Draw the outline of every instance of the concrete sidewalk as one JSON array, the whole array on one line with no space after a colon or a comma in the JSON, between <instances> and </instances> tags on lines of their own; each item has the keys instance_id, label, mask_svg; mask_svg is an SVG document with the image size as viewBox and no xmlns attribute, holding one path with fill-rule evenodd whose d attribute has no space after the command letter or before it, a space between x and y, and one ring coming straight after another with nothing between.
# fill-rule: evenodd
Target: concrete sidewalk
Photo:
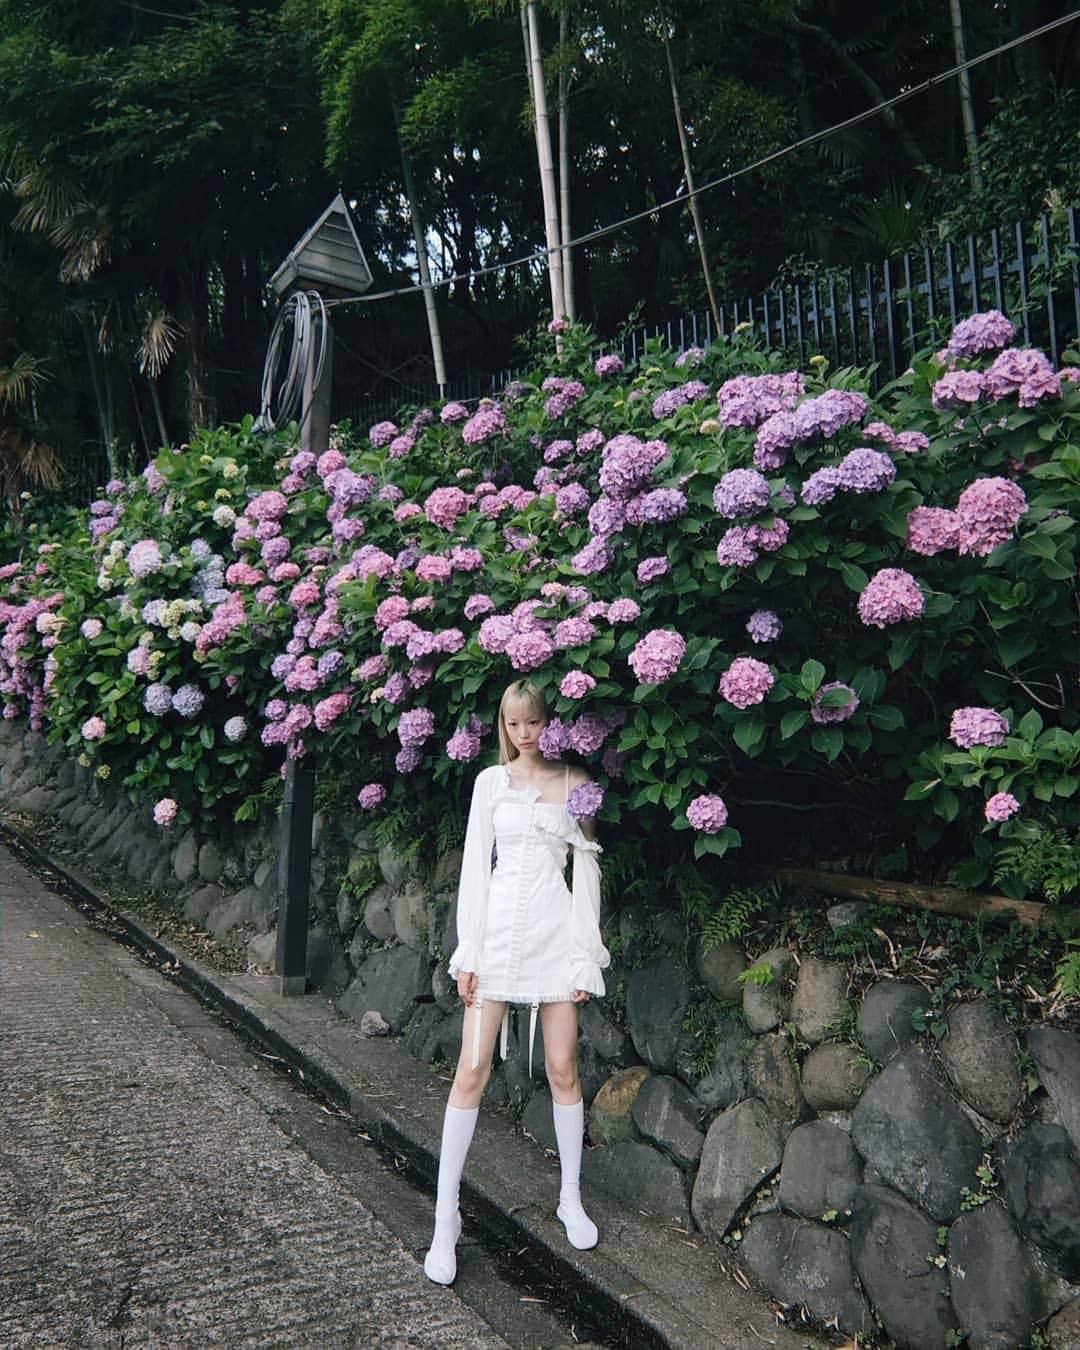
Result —
<instances>
[{"instance_id":1,"label":"concrete sidewalk","mask_svg":"<svg viewBox=\"0 0 1080 1350\"><path fill-rule=\"evenodd\" d=\"M523 1251L525 1259L544 1271L628 1347L674 1346L681 1350L745 1350L752 1346L805 1350L809 1338L776 1321L763 1298L746 1290L723 1268L736 1263L698 1237L634 1214L594 1190L586 1199L602 1233L599 1247L583 1254L570 1247L553 1211L558 1189L557 1162L523 1134L520 1125L504 1112L483 1110L461 1190L467 1226L478 1226L489 1237ZM362 1038L356 1023L339 1015L323 994L283 999L274 977L221 974L167 946L130 917L110 907L81 875L46 858L26 838L0 830L33 865L51 865L68 897L110 914L125 937L197 996L226 1015L266 1051L281 1058L301 1074L305 1082L348 1113L365 1132L433 1183L448 1081L411 1057L398 1040Z\"/></svg>"}]
</instances>

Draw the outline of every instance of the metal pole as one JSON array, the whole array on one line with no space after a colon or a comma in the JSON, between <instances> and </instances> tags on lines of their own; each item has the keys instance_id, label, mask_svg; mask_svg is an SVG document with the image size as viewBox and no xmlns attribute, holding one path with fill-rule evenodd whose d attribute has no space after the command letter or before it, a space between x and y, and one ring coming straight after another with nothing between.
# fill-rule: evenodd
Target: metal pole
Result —
<instances>
[{"instance_id":1,"label":"metal pole","mask_svg":"<svg viewBox=\"0 0 1080 1350\"><path fill-rule=\"evenodd\" d=\"M288 759L281 820L277 880L279 902L276 957L280 996L295 996L305 994L307 985L306 972L308 917L312 849L315 773L314 761L310 754L298 759Z\"/></svg>"}]
</instances>

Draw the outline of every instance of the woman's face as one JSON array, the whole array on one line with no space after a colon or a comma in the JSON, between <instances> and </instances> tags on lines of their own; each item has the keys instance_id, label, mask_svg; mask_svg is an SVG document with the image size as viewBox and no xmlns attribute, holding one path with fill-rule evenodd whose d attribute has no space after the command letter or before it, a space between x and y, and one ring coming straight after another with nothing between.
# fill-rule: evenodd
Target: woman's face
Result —
<instances>
[{"instance_id":1,"label":"woman's face","mask_svg":"<svg viewBox=\"0 0 1080 1350\"><path fill-rule=\"evenodd\" d=\"M540 735L547 723L547 719L528 703L510 703L506 710L504 719L507 733L511 743L519 753L531 753L538 748Z\"/></svg>"}]
</instances>

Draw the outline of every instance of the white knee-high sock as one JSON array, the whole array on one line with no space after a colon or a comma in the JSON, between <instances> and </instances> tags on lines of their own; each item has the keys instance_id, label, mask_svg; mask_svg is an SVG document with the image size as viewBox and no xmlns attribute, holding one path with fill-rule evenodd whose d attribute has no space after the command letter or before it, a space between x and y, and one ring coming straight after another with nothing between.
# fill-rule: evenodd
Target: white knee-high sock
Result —
<instances>
[{"instance_id":1,"label":"white knee-high sock","mask_svg":"<svg viewBox=\"0 0 1080 1350\"><path fill-rule=\"evenodd\" d=\"M598 1240L598 1230L583 1208L580 1195L580 1174L583 1144L584 1120L583 1102L568 1106L553 1102L553 1118L560 1160L561 1174L560 1198L556 1216L563 1222L571 1246L583 1250L594 1247Z\"/></svg>"},{"instance_id":2,"label":"white knee-high sock","mask_svg":"<svg viewBox=\"0 0 1080 1350\"><path fill-rule=\"evenodd\" d=\"M461 1222L458 1208L460 1181L478 1117L478 1108L462 1109L448 1105L444 1116L438 1173L434 1235L424 1263L425 1272L430 1279L441 1284L451 1284L456 1276L456 1243L461 1233Z\"/></svg>"}]
</instances>

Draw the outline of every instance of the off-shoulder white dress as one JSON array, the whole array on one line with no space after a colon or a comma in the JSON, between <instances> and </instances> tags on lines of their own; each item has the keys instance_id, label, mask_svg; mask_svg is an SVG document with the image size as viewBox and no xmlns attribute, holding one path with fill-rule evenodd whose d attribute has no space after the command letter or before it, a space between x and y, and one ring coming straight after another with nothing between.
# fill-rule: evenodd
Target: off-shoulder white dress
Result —
<instances>
[{"instance_id":1,"label":"off-shoulder white dress","mask_svg":"<svg viewBox=\"0 0 1080 1350\"><path fill-rule=\"evenodd\" d=\"M450 974L477 973L477 999L529 1005L532 1011L530 1030L530 1065L537 1007L541 1003L570 1001L577 989L601 996L606 992L601 972L611 961L600 937L599 845L588 839L563 802L541 801L538 788L513 788L508 765L495 765L480 772L475 782L466 836L457 905L458 944L449 961ZM474 1067L478 1060L480 1017L474 1022ZM573 856L572 886L566 885L565 870L571 849ZM506 1053L507 1019L503 1017L502 1054Z\"/></svg>"}]
</instances>

